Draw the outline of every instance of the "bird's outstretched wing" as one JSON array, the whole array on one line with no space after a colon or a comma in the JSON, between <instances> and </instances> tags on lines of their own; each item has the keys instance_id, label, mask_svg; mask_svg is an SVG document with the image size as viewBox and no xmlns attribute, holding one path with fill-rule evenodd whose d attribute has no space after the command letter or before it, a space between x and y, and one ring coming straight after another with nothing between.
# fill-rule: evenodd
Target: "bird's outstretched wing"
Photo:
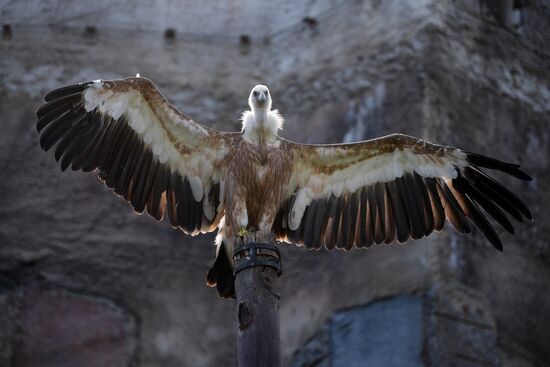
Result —
<instances>
[{"instance_id":1,"label":"bird's outstretched wing","mask_svg":"<svg viewBox=\"0 0 550 367\"><path fill-rule=\"evenodd\" d=\"M214 230L221 217L220 192L221 179L220 168L226 151L224 134L197 124L170 104L148 79L138 77L121 80L97 81L69 86L52 91L45 96L46 103L37 110L37 129L40 134L40 146L47 151L55 146L55 159L61 162L62 171L71 166L73 170L96 171L102 181L116 193L130 203L136 212L141 213L146 209L149 214L158 220L162 219L166 211L170 224L192 234Z\"/></svg>"},{"instance_id":2,"label":"bird's outstretched wing","mask_svg":"<svg viewBox=\"0 0 550 367\"><path fill-rule=\"evenodd\" d=\"M324 246L329 249L337 248L368 247L375 243L406 242L409 238L418 239L443 228L446 219L460 232L469 233L473 222L497 249L502 250L502 244L497 234L480 207L508 231L513 233L514 229L505 212L521 222L524 217L532 221L531 212L518 197L504 186L487 175L482 168L501 171L526 181L532 179L515 165L480 155L430 143L408 136L397 134L358 143L334 145L305 145L282 141L293 154L293 171L288 185L287 200L283 202L274 224L273 231L279 239L312 248Z\"/></svg>"}]
</instances>

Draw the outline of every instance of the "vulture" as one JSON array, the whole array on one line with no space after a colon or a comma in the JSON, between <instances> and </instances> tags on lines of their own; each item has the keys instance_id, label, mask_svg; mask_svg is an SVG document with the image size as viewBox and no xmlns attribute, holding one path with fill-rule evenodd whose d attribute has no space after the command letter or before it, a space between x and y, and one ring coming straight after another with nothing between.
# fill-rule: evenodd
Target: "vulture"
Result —
<instances>
[{"instance_id":1,"label":"vulture","mask_svg":"<svg viewBox=\"0 0 550 367\"><path fill-rule=\"evenodd\" d=\"M195 122L165 99L149 79L137 77L118 80L98 80L55 89L45 96L45 103L36 112L40 144L44 152L54 148L54 155L63 170L95 171L108 188L128 202L136 213L146 212L158 221L166 217L169 224L192 236L217 230L215 262L207 275L207 285L216 286L221 297L234 297L233 246L234 240L252 230L272 233L275 239L311 249L337 249L368 248L375 244L403 243L411 239L420 239L442 229L447 221L460 233L470 233L476 226L497 250L502 251L502 243L492 220L512 234L514 229L509 216L520 222L532 219L531 212L521 199L502 183L491 177L488 171L499 171L525 181L532 180L519 165L400 134L395 134L355 143L319 145L295 143L277 136L284 120L277 110L272 110L272 97L266 85L256 85L247 99L250 109L242 113L242 130L238 132L218 131Z\"/></svg>"}]
</instances>

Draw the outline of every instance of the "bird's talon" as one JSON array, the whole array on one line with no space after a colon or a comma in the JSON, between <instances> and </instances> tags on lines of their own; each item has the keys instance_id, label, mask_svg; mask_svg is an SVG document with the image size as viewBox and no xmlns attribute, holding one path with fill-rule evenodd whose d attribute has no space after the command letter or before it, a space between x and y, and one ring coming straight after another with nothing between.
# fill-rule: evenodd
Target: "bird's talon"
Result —
<instances>
[{"instance_id":1,"label":"bird's talon","mask_svg":"<svg viewBox=\"0 0 550 367\"><path fill-rule=\"evenodd\" d=\"M248 233L248 232L246 228L243 228L238 231L238 236L243 237Z\"/></svg>"}]
</instances>

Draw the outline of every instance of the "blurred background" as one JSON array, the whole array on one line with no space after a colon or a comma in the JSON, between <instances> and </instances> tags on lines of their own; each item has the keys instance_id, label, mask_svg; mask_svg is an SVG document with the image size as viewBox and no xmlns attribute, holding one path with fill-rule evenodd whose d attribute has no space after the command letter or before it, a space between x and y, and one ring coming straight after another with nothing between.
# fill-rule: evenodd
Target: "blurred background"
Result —
<instances>
[{"instance_id":1,"label":"blurred background","mask_svg":"<svg viewBox=\"0 0 550 367\"><path fill-rule=\"evenodd\" d=\"M522 164L535 180L527 184L507 177L503 181L529 204L536 222L518 226L515 237L502 231L504 253L492 249L478 230L469 236L457 235L452 229L406 245L379 246L346 252L312 251L282 244L283 270L280 308L282 353L285 366L550 366L550 249L549 210L550 4L544 0L309 0L255 1L128 0L110 1L0 0L0 320L0 366L236 366L236 315L234 301L222 300L204 281L214 256L213 235L190 237L148 217L136 215L124 201L114 196L93 174L61 172L52 155L40 151L34 113L47 90L81 81L128 77L138 73L151 79L176 106L199 122L224 130L237 130L249 91L257 82L269 85L275 105L287 119L283 136L300 142L321 143L359 140L400 132Z\"/></svg>"}]
</instances>

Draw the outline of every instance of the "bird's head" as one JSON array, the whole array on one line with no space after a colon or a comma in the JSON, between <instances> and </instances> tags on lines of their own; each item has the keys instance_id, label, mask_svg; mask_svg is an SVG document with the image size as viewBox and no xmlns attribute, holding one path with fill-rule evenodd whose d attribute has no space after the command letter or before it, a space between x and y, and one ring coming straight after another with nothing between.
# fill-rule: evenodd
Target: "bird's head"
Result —
<instances>
[{"instance_id":1,"label":"bird's head","mask_svg":"<svg viewBox=\"0 0 550 367\"><path fill-rule=\"evenodd\" d=\"M256 85L252 90L249 97L249 105L252 111L258 111L265 110L270 111L272 102L270 94L268 88L264 85Z\"/></svg>"}]
</instances>

